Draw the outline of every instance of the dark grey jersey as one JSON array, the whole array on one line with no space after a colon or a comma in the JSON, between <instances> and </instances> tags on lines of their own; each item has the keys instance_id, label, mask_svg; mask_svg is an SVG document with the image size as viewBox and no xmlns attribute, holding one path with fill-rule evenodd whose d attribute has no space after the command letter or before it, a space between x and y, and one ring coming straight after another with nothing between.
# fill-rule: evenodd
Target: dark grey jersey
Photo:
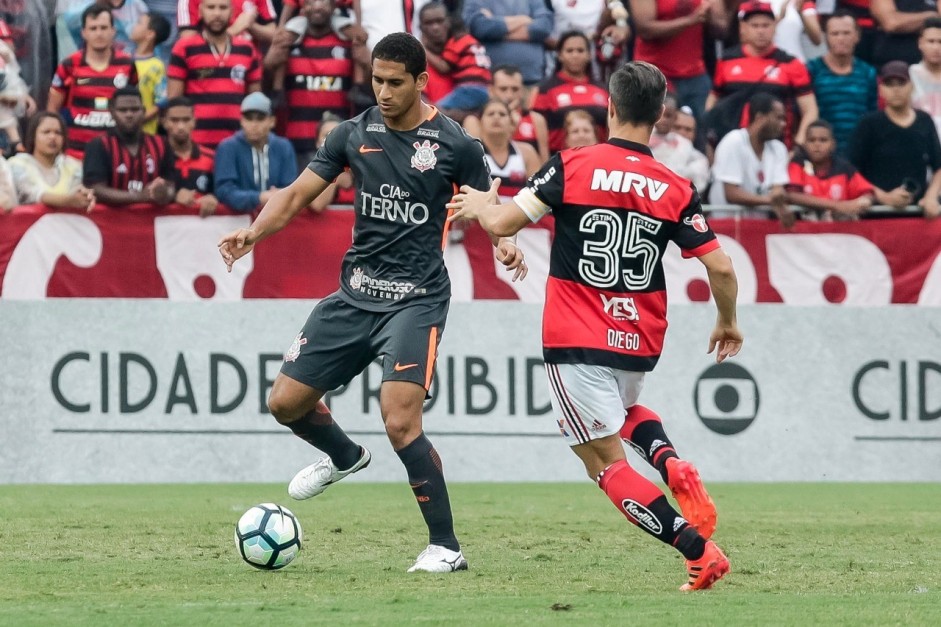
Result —
<instances>
[{"instance_id":1,"label":"dark grey jersey","mask_svg":"<svg viewBox=\"0 0 941 627\"><path fill-rule=\"evenodd\" d=\"M387 128L377 106L353 119L343 122L332 131L308 167L325 180L332 181L347 167L351 170L356 190L354 209L356 214L352 246L343 258L339 294L350 304L372 311L391 311L416 300L443 301L450 297L450 283L443 259L443 247L446 207L457 187L466 184L478 189L489 189L490 178L481 143L468 136L457 123L437 111L412 131L398 131Z\"/></svg>"}]
</instances>

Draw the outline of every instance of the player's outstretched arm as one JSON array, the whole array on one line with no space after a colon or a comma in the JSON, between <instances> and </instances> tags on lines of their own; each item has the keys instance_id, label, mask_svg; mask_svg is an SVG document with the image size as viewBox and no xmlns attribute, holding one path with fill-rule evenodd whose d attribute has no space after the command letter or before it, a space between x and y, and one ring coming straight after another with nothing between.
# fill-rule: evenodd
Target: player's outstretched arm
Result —
<instances>
[{"instance_id":1,"label":"player's outstretched arm","mask_svg":"<svg viewBox=\"0 0 941 627\"><path fill-rule=\"evenodd\" d=\"M289 186L278 191L271 197L249 228L240 228L225 235L218 241L218 248L229 273L235 261L247 254L253 249L254 245L266 237L284 228L296 214L303 210L321 193L326 189L330 183L306 168L303 173Z\"/></svg>"},{"instance_id":2,"label":"player's outstretched arm","mask_svg":"<svg viewBox=\"0 0 941 627\"><path fill-rule=\"evenodd\" d=\"M707 353L711 353L718 347L716 358L718 364L725 359L736 355L742 349L743 337L737 326L736 306L737 294L737 280L731 260L723 250L716 249L698 258L706 268L712 293L717 307L717 319L715 327L711 333Z\"/></svg>"},{"instance_id":3,"label":"player's outstretched arm","mask_svg":"<svg viewBox=\"0 0 941 627\"><path fill-rule=\"evenodd\" d=\"M531 222L529 218L517 204L513 201L503 204L498 203L498 191L501 179L497 178L493 181L489 190L483 191L474 189L466 185L462 186L447 207L452 210L450 221L461 219L466 220L477 220L480 224L490 235L498 237L512 237Z\"/></svg>"}]
</instances>

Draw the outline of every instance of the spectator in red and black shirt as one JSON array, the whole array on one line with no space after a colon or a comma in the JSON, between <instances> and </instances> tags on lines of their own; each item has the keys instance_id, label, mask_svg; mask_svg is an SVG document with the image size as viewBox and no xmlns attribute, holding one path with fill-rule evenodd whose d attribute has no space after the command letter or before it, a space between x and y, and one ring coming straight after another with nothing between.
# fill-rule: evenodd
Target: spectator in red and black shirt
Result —
<instances>
[{"instance_id":1,"label":"spectator in red and black shirt","mask_svg":"<svg viewBox=\"0 0 941 627\"><path fill-rule=\"evenodd\" d=\"M423 6L420 12L420 21L422 33L422 42L425 48L428 65L449 82L453 89L437 100L437 105L449 115L460 121L469 112L480 109L489 99L488 86L492 80L490 59L484 46L465 30L458 17L450 18L444 3L435 1Z\"/></svg>"},{"instance_id":2,"label":"spectator in red and black shirt","mask_svg":"<svg viewBox=\"0 0 941 627\"><path fill-rule=\"evenodd\" d=\"M555 152L563 149L565 137L564 120L569 110L582 109L591 114L595 122L597 135L602 142L606 136L608 91L592 81L590 75L591 58L589 41L585 35L579 32L571 31L560 36L558 47L558 60L555 74L541 83L531 108L545 116L549 131L549 150Z\"/></svg>"},{"instance_id":3,"label":"spectator in red and black shirt","mask_svg":"<svg viewBox=\"0 0 941 627\"><path fill-rule=\"evenodd\" d=\"M232 11L228 26L228 33L232 36L245 35L256 41L267 43L271 42L275 31L276 12L271 0L238 0L232 4ZM201 5L209 0L178 0L177 22L180 30L180 37L188 36L196 33L199 27L201 18Z\"/></svg>"},{"instance_id":4,"label":"spectator in red and black shirt","mask_svg":"<svg viewBox=\"0 0 941 627\"><path fill-rule=\"evenodd\" d=\"M213 172L215 154L213 150L200 145L192 140L192 134L195 127L194 107L192 102L183 96L168 100L163 109L162 124L167 133L169 147L174 159L174 181L177 189L175 200L178 204L198 209L201 217L214 214L219 202L213 194L214 187Z\"/></svg>"},{"instance_id":5,"label":"spectator in red and black shirt","mask_svg":"<svg viewBox=\"0 0 941 627\"><path fill-rule=\"evenodd\" d=\"M306 168L316 150L319 125L325 113L329 112L343 119L350 117L351 111L348 94L352 84L353 64L350 41L342 39L332 29L332 17L335 7L335 0L312 0L304 3L301 10L303 16L307 18L308 28L302 37L289 39L278 36L264 58L265 71L274 73L274 84L283 84L288 115L283 119L283 135L292 142L300 165Z\"/></svg>"},{"instance_id":6,"label":"spectator in red and black shirt","mask_svg":"<svg viewBox=\"0 0 941 627\"><path fill-rule=\"evenodd\" d=\"M824 220L855 218L872 206L875 193L874 187L856 169L850 162L835 154L836 144L831 124L822 120L817 120L809 125L805 142L789 164L789 183L786 187L789 202L814 210L803 214L804 218L816 218Z\"/></svg>"},{"instance_id":7,"label":"spectator in red and black shirt","mask_svg":"<svg viewBox=\"0 0 941 627\"><path fill-rule=\"evenodd\" d=\"M100 203L117 207L143 203L166 205L175 199L175 188L173 182L173 157L163 137L145 134L142 129L145 111L140 93L136 87L125 87L116 91L110 103L110 111L115 123L114 129L94 139L88 144L83 165L83 183L91 189Z\"/></svg>"},{"instance_id":8,"label":"spectator in red and black shirt","mask_svg":"<svg viewBox=\"0 0 941 627\"><path fill-rule=\"evenodd\" d=\"M49 94L47 110L54 113L63 112L68 125L68 155L81 160L87 143L114 125L108 104L117 89L137 84L137 74L133 59L129 56L116 50L114 46L115 31L110 10L104 6L93 4L82 13L82 37L85 42L85 47L66 58L57 68Z\"/></svg>"},{"instance_id":9,"label":"spectator in red and black shirt","mask_svg":"<svg viewBox=\"0 0 941 627\"><path fill-rule=\"evenodd\" d=\"M745 128L748 124L746 101L758 91L773 95L784 103L787 117L783 140L787 146L803 143L807 126L818 118L818 109L807 68L798 60L774 46L776 19L771 4L757 0L747 0L740 5L739 12L741 45L728 50L717 63L712 90L706 102L707 112L717 106L730 109L730 118L734 115L739 119L738 128ZM794 118L794 105L799 109L799 123ZM709 138L718 143L721 137Z\"/></svg>"},{"instance_id":10,"label":"spectator in red and black shirt","mask_svg":"<svg viewBox=\"0 0 941 627\"><path fill-rule=\"evenodd\" d=\"M196 129L193 136L194 141L213 148L240 129L240 104L245 95L260 89L262 75L260 60L255 46L247 39L231 36L227 32L231 10L229 0L202 0L200 7L202 31L182 38L173 47L168 72L168 99L184 95L193 100L196 119Z\"/></svg>"}]
</instances>

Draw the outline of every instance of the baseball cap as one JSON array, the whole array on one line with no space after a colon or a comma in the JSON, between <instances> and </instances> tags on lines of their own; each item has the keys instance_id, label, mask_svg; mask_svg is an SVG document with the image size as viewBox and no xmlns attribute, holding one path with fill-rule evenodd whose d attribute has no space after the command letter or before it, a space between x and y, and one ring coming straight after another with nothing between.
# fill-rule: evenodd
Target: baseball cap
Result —
<instances>
[{"instance_id":1,"label":"baseball cap","mask_svg":"<svg viewBox=\"0 0 941 627\"><path fill-rule=\"evenodd\" d=\"M253 92L245 97L241 104L241 113L254 112L260 112L266 115L272 115L272 104L270 99L260 92Z\"/></svg>"},{"instance_id":2,"label":"baseball cap","mask_svg":"<svg viewBox=\"0 0 941 627\"><path fill-rule=\"evenodd\" d=\"M907 82L910 81L909 68L908 64L906 62L899 60L894 60L888 62L883 65L879 73L879 77L881 80L892 79L900 79Z\"/></svg>"},{"instance_id":3,"label":"baseball cap","mask_svg":"<svg viewBox=\"0 0 941 627\"><path fill-rule=\"evenodd\" d=\"M762 2L758 0L746 0L739 5L738 18L741 22L754 15L763 14L775 18L775 14L771 4L766 2Z\"/></svg>"}]
</instances>

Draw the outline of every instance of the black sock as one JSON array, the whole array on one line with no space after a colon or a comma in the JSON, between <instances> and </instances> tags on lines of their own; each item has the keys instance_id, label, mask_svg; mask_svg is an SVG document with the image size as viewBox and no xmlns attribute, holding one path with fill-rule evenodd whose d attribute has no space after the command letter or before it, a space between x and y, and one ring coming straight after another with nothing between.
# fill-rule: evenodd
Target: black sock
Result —
<instances>
[{"instance_id":1,"label":"black sock","mask_svg":"<svg viewBox=\"0 0 941 627\"><path fill-rule=\"evenodd\" d=\"M363 454L361 447L353 442L333 419L329 409L322 403L318 403L317 408L296 421L287 424L294 434L303 440L327 454L339 470L346 470L353 466Z\"/></svg>"},{"instance_id":2,"label":"black sock","mask_svg":"<svg viewBox=\"0 0 941 627\"><path fill-rule=\"evenodd\" d=\"M658 420L648 420L636 425L630 434L630 440L644 455L647 460L660 474L664 482L668 484L668 478L666 466L666 461L671 458L677 458L678 456L671 442L666 434L662 423Z\"/></svg>"},{"instance_id":3,"label":"black sock","mask_svg":"<svg viewBox=\"0 0 941 627\"><path fill-rule=\"evenodd\" d=\"M696 560L702 557L705 550L705 546L706 540L699 534L695 528L687 524L679 533L673 543L674 547L683 554L686 559L691 560Z\"/></svg>"},{"instance_id":4,"label":"black sock","mask_svg":"<svg viewBox=\"0 0 941 627\"><path fill-rule=\"evenodd\" d=\"M410 484L429 531L429 543L443 546L453 551L460 551L460 546L454 533L453 522L448 493L440 459L437 452L422 432L415 440L400 450L396 451L406 469Z\"/></svg>"}]
</instances>

